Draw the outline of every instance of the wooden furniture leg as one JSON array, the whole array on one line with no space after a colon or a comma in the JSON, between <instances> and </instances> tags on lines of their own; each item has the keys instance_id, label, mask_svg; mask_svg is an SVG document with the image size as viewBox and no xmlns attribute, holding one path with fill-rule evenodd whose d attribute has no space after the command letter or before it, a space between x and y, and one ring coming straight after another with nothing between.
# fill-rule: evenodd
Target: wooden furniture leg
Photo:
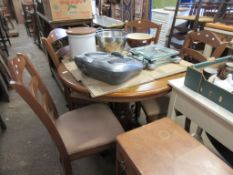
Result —
<instances>
[{"instance_id":1,"label":"wooden furniture leg","mask_svg":"<svg viewBox=\"0 0 233 175\"><path fill-rule=\"evenodd\" d=\"M203 132L203 129L202 128L198 126L196 130L196 131L193 136L198 140L198 141L203 142L203 140L201 136Z\"/></svg>"},{"instance_id":2,"label":"wooden furniture leg","mask_svg":"<svg viewBox=\"0 0 233 175\"><path fill-rule=\"evenodd\" d=\"M181 114L179 110L178 112L175 108L176 99L177 95L176 93L172 91L169 104L168 111L168 116L171 117L172 120L176 120L174 119ZM190 119L186 117L185 120L184 129L188 132L190 132L191 121Z\"/></svg>"},{"instance_id":3,"label":"wooden furniture leg","mask_svg":"<svg viewBox=\"0 0 233 175\"><path fill-rule=\"evenodd\" d=\"M191 120L190 119L186 117L185 120L185 125L184 129L189 133L190 132Z\"/></svg>"},{"instance_id":4,"label":"wooden furniture leg","mask_svg":"<svg viewBox=\"0 0 233 175\"><path fill-rule=\"evenodd\" d=\"M6 130L7 129L6 125L1 116L0 114L0 126L2 130Z\"/></svg>"},{"instance_id":5,"label":"wooden furniture leg","mask_svg":"<svg viewBox=\"0 0 233 175\"><path fill-rule=\"evenodd\" d=\"M125 130L129 130L139 126L138 120L138 106L139 105L135 104L137 106L133 107L130 105L132 104L126 103L111 103L110 106L113 112L117 117L121 124Z\"/></svg>"}]
</instances>

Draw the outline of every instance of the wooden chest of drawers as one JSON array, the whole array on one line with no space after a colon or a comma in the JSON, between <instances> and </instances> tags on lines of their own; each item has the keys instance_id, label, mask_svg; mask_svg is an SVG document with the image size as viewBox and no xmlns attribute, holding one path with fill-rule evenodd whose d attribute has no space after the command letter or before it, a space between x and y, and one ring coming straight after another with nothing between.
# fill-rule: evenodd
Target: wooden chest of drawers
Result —
<instances>
[{"instance_id":1,"label":"wooden chest of drawers","mask_svg":"<svg viewBox=\"0 0 233 175\"><path fill-rule=\"evenodd\" d=\"M226 164L204 146L193 138L180 127L168 118L165 118L142 127L128 132L117 137L117 153L116 174L118 175L122 174L133 175L197 175L203 174L214 175L233 175L233 170Z\"/></svg>"}]
</instances>

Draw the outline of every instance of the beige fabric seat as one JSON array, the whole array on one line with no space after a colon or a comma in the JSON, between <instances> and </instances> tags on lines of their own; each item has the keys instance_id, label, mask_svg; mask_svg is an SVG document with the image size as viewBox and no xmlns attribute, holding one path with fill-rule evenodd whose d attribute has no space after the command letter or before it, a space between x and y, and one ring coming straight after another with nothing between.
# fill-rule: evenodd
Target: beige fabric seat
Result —
<instances>
[{"instance_id":1,"label":"beige fabric seat","mask_svg":"<svg viewBox=\"0 0 233 175\"><path fill-rule=\"evenodd\" d=\"M144 20L135 20L129 21L125 23L125 31L130 32L137 32L148 33L148 30L154 30L157 32L155 32L152 40L154 44L158 43L159 38L162 26L163 25L158 24L146 19L142 19Z\"/></svg>"},{"instance_id":2,"label":"beige fabric seat","mask_svg":"<svg viewBox=\"0 0 233 175\"><path fill-rule=\"evenodd\" d=\"M104 104L95 104L71 111L59 116L53 101L48 91L34 67L29 60L26 55L18 54L17 56L9 61L9 66L12 77L12 81L10 81L10 85L16 90L32 109L47 129L57 147L60 154L60 159L64 169L65 175L72 175L72 170L71 161L83 157L100 152L109 148L114 145L117 135L125 131L124 130L108 106ZM27 79L29 79L29 83L24 81L25 75L27 72Z\"/></svg>"},{"instance_id":3,"label":"beige fabric seat","mask_svg":"<svg viewBox=\"0 0 233 175\"><path fill-rule=\"evenodd\" d=\"M148 123L152 122L153 121L166 116L168 108L168 105L170 100L170 96L168 93L167 95L159 97L155 99L145 100L147 101L142 101L141 103L143 110L144 111L146 115L146 119Z\"/></svg>"},{"instance_id":4,"label":"beige fabric seat","mask_svg":"<svg viewBox=\"0 0 233 175\"><path fill-rule=\"evenodd\" d=\"M96 149L105 145L111 144L116 140L116 135L120 134L124 130L122 130L121 126L112 112L107 106L100 104L94 104L92 105L68 112L60 116L55 122L56 127L61 136L66 147L67 151L70 156L74 155L77 153L79 154L74 157L76 158L83 155L82 153L86 152L87 150L91 151L92 149L96 150Z\"/></svg>"}]
</instances>

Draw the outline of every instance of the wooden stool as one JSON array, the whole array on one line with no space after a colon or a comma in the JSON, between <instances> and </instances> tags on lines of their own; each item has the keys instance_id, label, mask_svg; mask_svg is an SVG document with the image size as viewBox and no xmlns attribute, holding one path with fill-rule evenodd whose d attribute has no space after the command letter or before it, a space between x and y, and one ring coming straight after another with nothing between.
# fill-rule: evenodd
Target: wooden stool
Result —
<instances>
[{"instance_id":1,"label":"wooden stool","mask_svg":"<svg viewBox=\"0 0 233 175\"><path fill-rule=\"evenodd\" d=\"M129 175L187 175L185 174L194 175L206 174L213 175L233 175L233 170L226 164L204 146L193 138L182 128L168 118L165 118L160 120L156 121L137 129L125 133L118 136L117 141L117 155L116 174L118 175L123 172Z\"/></svg>"}]
</instances>

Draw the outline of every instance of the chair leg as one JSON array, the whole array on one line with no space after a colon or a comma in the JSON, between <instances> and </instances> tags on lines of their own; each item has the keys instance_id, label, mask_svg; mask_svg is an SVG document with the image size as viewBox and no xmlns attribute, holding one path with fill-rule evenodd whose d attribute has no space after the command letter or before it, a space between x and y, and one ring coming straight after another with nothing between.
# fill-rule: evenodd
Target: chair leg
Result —
<instances>
[{"instance_id":1,"label":"chair leg","mask_svg":"<svg viewBox=\"0 0 233 175\"><path fill-rule=\"evenodd\" d=\"M13 29L15 28L14 25L11 20L10 17L7 17L6 19L9 24L10 24L12 30Z\"/></svg>"},{"instance_id":2,"label":"chair leg","mask_svg":"<svg viewBox=\"0 0 233 175\"><path fill-rule=\"evenodd\" d=\"M73 175L72 168L70 160L61 160L62 166L63 164L64 175Z\"/></svg>"},{"instance_id":3,"label":"chair leg","mask_svg":"<svg viewBox=\"0 0 233 175\"><path fill-rule=\"evenodd\" d=\"M28 26L26 22L25 24L25 28L28 36L30 36Z\"/></svg>"},{"instance_id":4,"label":"chair leg","mask_svg":"<svg viewBox=\"0 0 233 175\"><path fill-rule=\"evenodd\" d=\"M69 89L65 86L64 87L64 92L65 98L68 104L67 103L69 110L71 110L75 109L75 107L70 97L70 93L71 93Z\"/></svg>"},{"instance_id":5,"label":"chair leg","mask_svg":"<svg viewBox=\"0 0 233 175\"><path fill-rule=\"evenodd\" d=\"M6 125L0 115L0 128L1 126L2 130L6 130L7 129Z\"/></svg>"}]
</instances>

